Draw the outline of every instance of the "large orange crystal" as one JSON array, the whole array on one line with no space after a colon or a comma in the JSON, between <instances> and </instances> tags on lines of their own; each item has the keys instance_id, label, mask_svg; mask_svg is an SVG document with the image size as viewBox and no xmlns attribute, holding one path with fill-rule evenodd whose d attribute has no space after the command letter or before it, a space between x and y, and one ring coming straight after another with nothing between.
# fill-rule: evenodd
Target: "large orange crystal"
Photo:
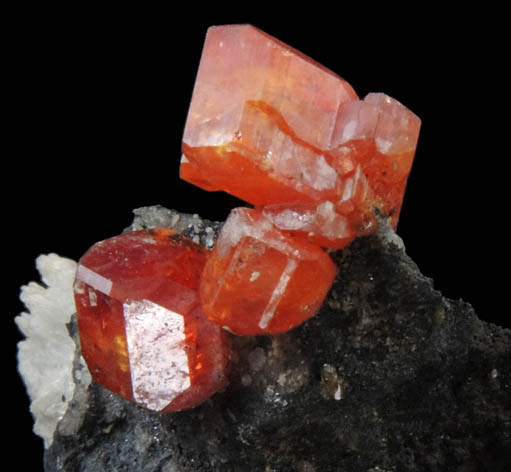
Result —
<instances>
[{"instance_id":1,"label":"large orange crystal","mask_svg":"<svg viewBox=\"0 0 511 472\"><path fill-rule=\"evenodd\" d=\"M285 332L314 315L319 309L337 272L337 268L328 255L317 246L289 236L275 228L259 209L237 208L231 212L220 234L214 249L205 266L201 279L200 296L204 311L211 320L227 328L235 334L250 335Z\"/></svg>"},{"instance_id":2,"label":"large orange crystal","mask_svg":"<svg viewBox=\"0 0 511 472\"><path fill-rule=\"evenodd\" d=\"M229 341L223 330L206 318L200 306L198 296L199 281L208 251L167 228L130 232L95 244L80 260L74 288L82 352L93 378L102 385L121 396L149 409L163 412L176 411L197 405L227 384L226 370L229 353Z\"/></svg>"},{"instance_id":3,"label":"large orange crystal","mask_svg":"<svg viewBox=\"0 0 511 472\"><path fill-rule=\"evenodd\" d=\"M325 160L322 151L329 144L340 104L358 98L350 85L340 77L297 51L250 25L230 25L210 28L207 35L183 137L183 151L185 156L181 170L182 177L206 189L220 188L256 205L272 203L301 202L307 203L331 197L338 193L336 172ZM189 165L202 177L193 180Z\"/></svg>"},{"instance_id":4,"label":"large orange crystal","mask_svg":"<svg viewBox=\"0 0 511 472\"><path fill-rule=\"evenodd\" d=\"M390 217L391 224L396 227L420 129L420 120L400 103L384 94L370 94L360 101L350 85L337 75L285 44L250 25L213 26L208 30L184 133L181 177L207 190L224 190L254 205L296 205L310 209L328 201L333 205L334 211L345 218L356 234L367 234L375 229L374 207ZM331 238L320 235L316 240L327 247L339 248L338 242L330 243Z\"/></svg>"}]
</instances>

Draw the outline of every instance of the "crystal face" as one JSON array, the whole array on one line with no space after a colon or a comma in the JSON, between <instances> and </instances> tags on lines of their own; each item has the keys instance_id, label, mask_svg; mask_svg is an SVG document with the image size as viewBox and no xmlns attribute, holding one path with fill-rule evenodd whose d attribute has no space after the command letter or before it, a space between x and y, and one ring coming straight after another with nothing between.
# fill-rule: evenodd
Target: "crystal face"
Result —
<instances>
[{"instance_id":1,"label":"crystal face","mask_svg":"<svg viewBox=\"0 0 511 472\"><path fill-rule=\"evenodd\" d=\"M304 205L311 208L329 200L334 212L344 217L357 235L367 234L375 228L374 207L389 216L391 224L396 227L419 133L420 119L393 98L380 93L370 93L361 101L348 83L332 72L285 44L250 25L213 26L208 30L183 137L182 178L207 190L224 190L254 205ZM329 244L332 238L319 236L317 241L327 247L338 248L338 243Z\"/></svg>"},{"instance_id":2,"label":"crystal face","mask_svg":"<svg viewBox=\"0 0 511 472\"><path fill-rule=\"evenodd\" d=\"M181 170L182 177L208 190L222 189L256 205L297 201L307 203L335 195L336 190L336 171L326 162L321 150L326 147L335 124L337 110L340 104L358 97L347 82L297 51L250 25L232 25L210 28L207 35L183 137L183 151L185 156Z\"/></svg>"},{"instance_id":3,"label":"crystal face","mask_svg":"<svg viewBox=\"0 0 511 472\"><path fill-rule=\"evenodd\" d=\"M370 93L362 101L346 81L306 56L251 25L228 25L208 28L183 137L180 174L183 179L209 191L226 191L255 206L254 210L238 209L231 212L202 276L200 294L203 308L210 319L237 334L261 334L287 331L317 312L336 273L335 265L320 248L342 249L356 237L373 233L377 227L376 210L387 217L391 225L396 228L419 134L420 119L397 101L381 93Z\"/></svg>"},{"instance_id":4,"label":"crystal face","mask_svg":"<svg viewBox=\"0 0 511 472\"><path fill-rule=\"evenodd\" d=\"M220 234L214 249L205 266L201 280L200 295L204 310L209 318L235 334L250 335L286 332L316 314L337 272L337 268L328 255L319 247L287 235L275 228L259 209L237 208L231 212Z\"/></svg>"},{"instance_id":5,"label":"crystal face","mask_svg":"<svg viewBox=\"0 0 511 472\"><path fill-rule=\"evenodd\" d=\"M406 182L411 169L420 130L420 119L396 100L382 93L370 93L364 99L346 103L341 106L330 146L330 162L347 183L358 168L366 180L370 193L366 205L377 207L385 214L389 215L392 226L396 229L406 186ZM346 200L342 197L337 209L342 213ZM345 184L345 189L349 186Z\"/></svg>"},{"instance_id":6,"label":"crystal face","mask_svg":"<svg viewBox=\"0 0 511 472\"><path fill-rule=\"evenodd\" d=\"M342 249L357 237L376 231L379 212L396 228L421 126L419 118L396 100L382 93L371 93L361 100L345 80L291 47L250 25L213 26L208 30L183 137L180 174L183 179L209 191L227 191L255 207L232 210L211 253L169 229L135 231L97 243L80 259L74 287L83 355L95 380L120 395L154 411L171 412L193 407L226 386L230 348L229 339L223 328L239 336L287 332L317 313L338 271L326 250Z\"/></svg>"},{"instance_id":7,"label":"crystal face","mask_svg":"<svg viewBox=\"0 0 511 472\"><path fill-rule=\"evenodd\" d=\"M269 205L262 208L263 213L273 224L277 228L297 238L302 238L314 244L332 249L343 248L354 239L355 233L351 224L347 217L336 212L332 202L328 200L317 205L291 204Z\"/></svg>"},{"instance_id":8,"label":"crystal face","mask_svg":"<svg viewBox=\"0 0 511 472\"><path fill-rule=\"evenodd\" d=\"M208 320L201 309L198 298L199 278L206 260L207 251L189 240L168 229L155 229L130 232L95 244L80 260L74 287L82 352L93 378L102 385L123 397L151 410L167 412L176 411L197 405L226 385L228 361L230 350L228 337L219 327Z\"/></svg>"}]
</instances>

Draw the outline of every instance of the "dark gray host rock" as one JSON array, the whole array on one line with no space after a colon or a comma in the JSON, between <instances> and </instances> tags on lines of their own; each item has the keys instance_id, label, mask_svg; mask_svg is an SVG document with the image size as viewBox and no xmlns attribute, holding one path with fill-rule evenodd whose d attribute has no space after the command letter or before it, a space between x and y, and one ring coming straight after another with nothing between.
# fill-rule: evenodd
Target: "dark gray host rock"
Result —
<instances>
[{"instance_id":1,"label":"dark gray host rock","mask_svg":"<svg viewBox=\"0 0 511 472\"><path fill-rule=\"evenodd\" d=\"M406 255L399 239L384 225L376 235L355 240L346 250L332 254L341 271L319 315L290 332L279 336L233 337L234 353L230 387L195 409L163 416L145 410L117 397L93 382L86 390L77 385L73 402L58 427L52 446L45 452L44 463L46 472L67 471L96 472L107 471L160 472L217 471L383 472L398 471L511 471L511 331L480 321L469 304L443 298ZM183 224L181 230L207 244L220 225L155 207L137 210L136 227ZM76 339L76 327L70 326Z\"/></svg>"}]
</instances>

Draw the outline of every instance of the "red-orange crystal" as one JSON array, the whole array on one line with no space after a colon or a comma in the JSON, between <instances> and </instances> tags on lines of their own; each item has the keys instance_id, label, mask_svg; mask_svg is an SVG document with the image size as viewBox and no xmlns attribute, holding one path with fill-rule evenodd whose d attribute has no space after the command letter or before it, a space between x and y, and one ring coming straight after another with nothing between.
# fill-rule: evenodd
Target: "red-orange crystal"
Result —
<instances>
[{"instance_id":1,"label":"red-orange crystal","mask_svg":"<svg viewBox=\"0 0 511 472\"><path fill-rule=\"evenodd\" d=\"M373 233L377 224L375 209L388 216L390 223L396 228L420 130L420 119L393 98L374 92L360 100L350 85L340 77L289 46L250 25L213 26L208 30L184 133L180 177L208 191L226 191L257 207L232 210L211 253L169 229L135 231L97 243L81 258L74 287L82 352L94 379L117 394L151 410L164 412L177 411L197 405L226 386L230 343L222 327L240 336L286 332L317 313L338 271L325 249L342 249L357 236Z\"/></svg>"},{"instance_id":2,"label":"red-orange crystal","mask_svg":"<svg viewBox=\"0 0 511 472\"><path fill-rule=\"evenodd\" d=\"M420 128L420 119L396 100L382 93L370 93L364 99L345 103L340 108L329 149L328 160L337 171L345 183L359 168L367 184L369 194L364 205L370 209L376 207L389 216L391 224L396 229L407 180L412 166ZM346 200L343 196L337 206L342 213ZM360 202L354 206L360 209Z\"/></svg>"},{"instance_id":3,"label":"red-orange crystal","mask_svg":"<svg viewBox=\"0 0 511 472\"><path fill-rule=\"evenodd\" d=\"M199 404L226 385L229 353L229 341L224 331L205 317L198 299L199 279L206 260L207 250L169 229L160 228L127 233L95 244L80 260L74 287L82 352L93 378L99 383L119 395L151 410L166 412L182 410Z\"/></svg>"},{"instance_id":4,"label":"red-orange crystal","mask_svg":"<svg viewBox=\"0 0 511 472\"><path fill-rule=\"evenodd\" d=\"M346 81L306 56L251 25L214 26L208 30L183 137L181 168L181 178L210 191L224 190L254 205L256 209L236 209L230 215L202 275L200 294L203 307L209 318L237 334L261 334L287 331L317 312L336 273L335 265L321 248L342 249L357 236L371 234L377 227L376 210L387 216L393 228L397 226L407 180L412 164L421 121L399 102L381 93L370 93L361 101Z\"/></svg>"},{"instance_id":5,"label":"red-orange crystal","mask_svg":"<svg viewBox=\"0 0 511 472\"><path fill-rule=\"evenodd\" d=\"M184 133L181 177L207 190L224 190L254 205L296 205L307 208L323 208L319 204L329 201L338 215L342 215L357 235L370 233L376 226L374 208L388 215L392 225L396 227L419 133L420 120L399 102L383 94L370 94L361 101L347 82L329 70L285 44L250 25L213 26L208 30ZM315 235L315 241L330 248L338 248L339 244L326 235Z\"/></svg>"},{"instance_id":6,"label":"red-orange crystal","mask_svg":"<svg viewBox=\"0 0 511 472\"><path fill-rule=\"evenodd\" d=\"M235 334L250 335L286 332L314 315L319 309L337 272L337 268L330 258L320 247L289 236L275 228L259 209L237 208L231 212L220 234L214 249L205 266L201 279L200 295L204 311L211 320L225 327Z\"/></svg>"},{"instance_id":7,"label":"red-orange crystal","mask_svg":"<svg viewBox=\"0 0 511 472\"><path fill-rule=\"evenodd\" d=\"M203 182L231 193L253 204L285 203L291 201L308 203L334 196L338 191L336 187L336 173L326 162L321 150L329 144L339 105L358 97L346 81L302 54L256 28L249 25L230 25L210 28L207 35L183 137L183 151L185 156L180 175L193 183L209 190ZM188 166L193 167L203 178L192 179Z\"/></svg>"}]
</instances>

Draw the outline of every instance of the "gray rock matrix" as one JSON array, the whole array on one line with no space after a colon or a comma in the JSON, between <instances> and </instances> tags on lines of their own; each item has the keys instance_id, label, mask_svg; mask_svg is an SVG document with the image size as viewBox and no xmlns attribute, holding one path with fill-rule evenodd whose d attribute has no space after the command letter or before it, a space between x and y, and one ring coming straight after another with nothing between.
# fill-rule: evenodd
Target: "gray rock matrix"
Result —
<instances>
[{"instance_id":1,"label":"gray rock matrix","mask_svg":"<svg viewBox=\"0 0 511 472\"><path fill-rule=\"evenodd\" d=\"M405 253L401 242L385 224L375 235L355 240L347 249L331 254L341 270L319 314L285 335L233 338L233 359L230 386L197 408L165 416L144 410L116 396L93 382L86 390L77 383L75 397L57 428L52 446L45 451L44 464L46 472L69 471L94 472L109 471L146 472L229 471L296 472L485 471L511 471L511 331L480 321L469 304L443 298ZM209 246L221 225L158 207L138 208L133 228L181 225L179 230ZM76 320L69 325L71 333L77 341Z\"/></svg>"}]
</instances>

